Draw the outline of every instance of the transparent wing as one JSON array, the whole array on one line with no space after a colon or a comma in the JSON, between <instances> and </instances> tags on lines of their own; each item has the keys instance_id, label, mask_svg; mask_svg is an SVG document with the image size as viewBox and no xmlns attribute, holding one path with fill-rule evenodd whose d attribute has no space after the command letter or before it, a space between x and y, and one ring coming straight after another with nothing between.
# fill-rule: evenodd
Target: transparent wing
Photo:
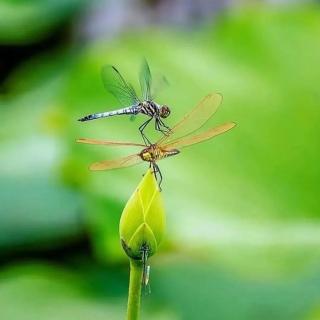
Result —
<instances>
[{"instance_id":1,"label":"transparent wing","mask_svg":"<svg viewBox=\"0 0 320 320\"><path fill-rule=\"evenodd\" d=\"M204 141L210 139L227 131L233 128L236 124L232 122L229 122L214 128L212 128L202 133L196 135L183 137L179 139L175 140L161 146L165 149L168 150L177 148L178 149Z\"/></svg>"},{"instance_id":2,"label":"transparent wing","mask_svg":"<svg viewBox=\"0 0 320 320\"><path fill-rule=\"evenodd\" d=\"M99 145L118 146L131 146L146 147L145 145L141 144L133 143L129 142L111 141L103 140L89 139L85 138L81 138L75 141L79 143L90 144Z\"/></svg>"},{"instance_id":3,"label":"transparent wing","mask_svg":"<svg viewBox=\"0 0 320 320\"><path fill-rule=\"evenodd\" d=\"M144 100L148 100L149 101L153 99L151 92L152 79L150 69L147 61L145 58L142 62L142 63L139 76L140 85L141 89L141 93Z\"/></svg>"},{"instance_id":4,"label":"transparent wing","mask_svg":"<svg viewBox=\"0 0 320 320\"><path fill-rule=\"evenodd\" d=\"M120 73L115 67L110 65L107 65L102 68L102 79L105 87L107 91L108 91L117 98L120 104L128 106L129 105L133 105L139 103L140 101L133 87L130 83L126 82Z\"/></svg>"},{"instance_id":5,"label":"transparent wing","mask_svg":"<svg viewBox=\"0 0 320 320\"><path fill-rule=\"evenodd\" d=\"M94 163L90 165L89 169L94 171L107 170L132 166L142 162L143 161L139 155L138 154L134 154L129 156L117 159L111 160L107 160L99 162Z\"/></svg>"},{"instance_id":6,"label":"transparent wing","mask_svg":"<svg viewBox=\"0 0 320 320\"><path fill-rule=\"evenodd\" d=\"M218 108L222 101L222 95L217 93L213 93L208 95L199 102L197 106L184 116L176 125L172 127L168 135L161 138L157 143L159 145L163 145L175 140L180 137L183 137L190 134L200 128L211 118Z\"/></svg>"},{"instance_id":7,"label":"transparent wing","mask_svg":"<svg viewBox=\"0 0 320 320\"><path fill-rule=\"evenodd\" d=\"M158 74L154 75L153 74L152 80L151 95L153 100L157 99L157 97L162 90L169 86L169 83L166 77L162 75L156 75Z\"/></svg>"}]
</instances>

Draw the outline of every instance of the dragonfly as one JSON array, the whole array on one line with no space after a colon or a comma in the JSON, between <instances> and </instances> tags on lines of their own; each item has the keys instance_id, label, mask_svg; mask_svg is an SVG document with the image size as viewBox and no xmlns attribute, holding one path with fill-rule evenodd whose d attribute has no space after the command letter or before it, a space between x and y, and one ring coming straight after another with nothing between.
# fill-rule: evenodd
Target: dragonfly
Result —
<instances>
[{"instance_id":1,"label":"dragonfly","mask_svg":"<svg viewBox=\"0 0 320 320\"><path fill-rule=\"evenodd\" d=\"M151 268L149 264L148 266L148 259L150 255L151 251L149 246L146 242L142 243L139 250L139 254L133 256L131 250L127 245L123 239L121 239L121 243L124 250L129 256L136 260L137 260L141 261L142 265L142 270L141 283L143 286L146 294L151 293L150 284L149 282L150 278L150 270Z\"/></svg>"},{"instance_id":2,"label":"dragonfly","mask_svg":"<svg viewBox=\"0 0 320 320\"><path fill-rule=\"evenodd\" d=\"M138 96L133 86L129 83L128 83L115 66L107 65L102 68L102 79L106 90L116 97L120 104L126 107L115 110L98 113L90 114L77 120L82 122L109 117L120 115L129 115L134 116L139 114L143 114L149 117L139 128L139 130L144 141L145 145L147 145L151 143L145 134L144 131L153 118L155 121L155 129L164 134L168 133L171 129L161 120L166 118L170 115L171 111L169 106L159 104L154 101L153 82L148 62L144 59L141 66L139 79L142 97ZM167 83L166 79L162 76L161 81L163 83Z\"/></svg>"},{"instance_id":3,"label":"dragonfly","mask_svg":"<svg viewBox=\"0 0 320 320\"><path fill-rule=\"evenodd\" d=\"M150 269L151 269L150 265L147 264L148 260L149 252L150 250L148 245L147 244L143 244L141 247L140 251L143 270L141 282L145 290L145 294L151 293L150 285L149 281L150 277Z\"/></svg>"},{"instance_id":4,"label":"dragonfly","mask_svg":"<svg viewBox=\"0 0 320 320\"><path fill-rule=\"evenodd\" d=\"M210 139L232 129L236 124L233 122L228 122L216 127L210 128L200 133L198 131L213 115L217 110L222 101L222 96L218 93L212 93L203 98L200 102L175 125L171 129L170 133L161 137L156 143L146 146L138 143L89 139L83 138L76 141L80 143L99 145L126 147L144 147L139 153L132 154L128 156L116 159L102 161L91 164L89 168L94 171L101 170L107 170L128 167L136 165L144 161L148 162L153 171L155 177L161 191L162 175L157 162L163 159L179 154L181 149Z\"/></svg>"}]
</instances>

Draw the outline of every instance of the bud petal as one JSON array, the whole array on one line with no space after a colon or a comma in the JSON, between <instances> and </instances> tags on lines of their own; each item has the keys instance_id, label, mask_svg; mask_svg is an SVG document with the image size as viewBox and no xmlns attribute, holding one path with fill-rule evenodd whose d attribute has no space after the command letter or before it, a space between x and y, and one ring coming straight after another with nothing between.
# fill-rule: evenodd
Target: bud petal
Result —
<instances>
[{"instance_id":1,"label":"bud petal","mask_svg":"<svg viewBox=\"0 0 320 320\"><path fill-rule=\"evenodd\" d=\"M157 251L165 230L165 215L163 202L159 188L151 169L149 169L133 194L127 203L123 211L120 221L120 236L123 248L128 256L138 260L142 258L142 254L141 250L143 246L148 246L149 251L148 256L152 255Z\"/></svg>"}]
</instances>

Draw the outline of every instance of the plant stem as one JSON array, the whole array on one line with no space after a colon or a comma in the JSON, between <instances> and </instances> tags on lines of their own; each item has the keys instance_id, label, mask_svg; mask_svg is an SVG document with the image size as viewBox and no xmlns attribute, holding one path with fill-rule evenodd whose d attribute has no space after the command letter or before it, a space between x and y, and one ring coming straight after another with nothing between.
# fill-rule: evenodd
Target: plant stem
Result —
<instances>
[{"instance_id":1,"label":"plant stem","mask_svg":"<svg viewBox=\"0 0 320 320\"><path fill-rule=\"evenodd\" d=\"M139 318L140 309L141 291L141 285L143 269L142 261L138 261L136 260L130 259L130 273L129 292L128 296L127 315L127 320L138 320Z\"/></svg>"}]
</instances>

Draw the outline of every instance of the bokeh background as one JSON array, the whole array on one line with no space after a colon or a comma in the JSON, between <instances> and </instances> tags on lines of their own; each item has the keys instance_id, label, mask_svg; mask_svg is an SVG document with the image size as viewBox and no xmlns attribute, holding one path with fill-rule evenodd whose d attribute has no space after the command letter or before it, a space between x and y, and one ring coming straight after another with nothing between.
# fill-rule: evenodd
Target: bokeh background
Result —
<instances>
[{"instance_id":1,"label":"bokeh background","mask_svg":"<svg viewBox=\"0 0 320 320\"><path fill-rule=\"evenodd\" d=\"M223 104L211 124L233 120L239 125L223 136L185 150L178 156L159 163L164 176L163 193L167 214L167 235L159 253L151 259L151 294L142 298L142 319L220 319L320 320L320 222L319 217L320 139L320 5L313 1L186 1L152 0L146 1L32 0L1 0L0 5L0 251L0 320L125 319L128 279L128 262L119 245L118 224L122 209L147 168L145 164L127 169L93 173L87 170L91 162L120 156L137 150L124 150L75 144L78 137L140 141L136 128L144 119L142 115L133 121L122 117L82 123L75 120L91 112L109 110L119 104L103 87L99 71L104 64L114 64L137 88L139 67L143 57L147 58L154 73L165 75L170 85L159 93L158 102L171 105L172 113L167 123L172 125L207 93L217 91L224 94Z\"/></svg>"}]
</instances>

